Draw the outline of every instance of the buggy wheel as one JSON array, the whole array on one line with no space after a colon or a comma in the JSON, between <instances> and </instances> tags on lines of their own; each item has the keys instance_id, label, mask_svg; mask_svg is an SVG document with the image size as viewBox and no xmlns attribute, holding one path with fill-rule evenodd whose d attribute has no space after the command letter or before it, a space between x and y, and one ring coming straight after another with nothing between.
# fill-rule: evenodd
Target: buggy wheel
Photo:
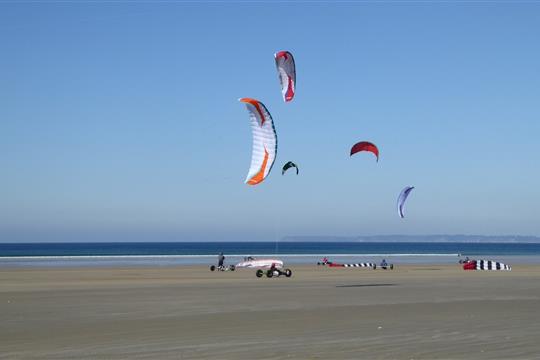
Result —
<instances>
[{"instance_id":1,"label":"buggy wheel","mask_svg":"<svg viewBox=\"0 0 540 360\"><path fill-rule=\"evenodd\" d=\"M268 270L266 274L268 278L271 278L273 275L273 270L271 269L269 270Z\"/></svg>"},{"instance_id":2,"label":"buggy wheel","mask_svg":"<svg viewBox=\"0 0 540 360\"><path fill-rule=\"evenodd\" d=\"M259 278L263 276L263 271L260 269L259 268L256 272L256 276Z\"/></svg>"},{"instance_id":3,"label":"buggy wheel","mask_svg":"<svg viewBox=\"0 0 540 360\"><path fill-rule=\"evenodd\" d=\"M285 269L285 273L286 277L291 277L292 275L292 271L289 269Z\"/></svg>"},{"instance_id":4,"label":"buggy wheel","mask_svg":"<svg viewBox=\"0 0 540 360\"><path fill-rule=\"evenodd\" d=\"M392 263L390 266L391 271L392 270L393 270L394 267Z\"/></svg>"},{"instance_id":5,"label":"buggy wheel","mask_svg":"<svg viewBox=\"0 0 540 360\"><path fill-rule=\"evenodd\" d=\"M211 265L210 268L211 271L215 271L216 268L215 265Z\"/></svg>"},{"instance_id":6,"label":"buggy wheel","mask_svg":"<svg viewBox=\"0 0 540 360\"><path fill-rule=\"evenodd\" d=\"M235 265L230 265L229 267L230 271L235 271Z\"/></svg>"}]
</instances>

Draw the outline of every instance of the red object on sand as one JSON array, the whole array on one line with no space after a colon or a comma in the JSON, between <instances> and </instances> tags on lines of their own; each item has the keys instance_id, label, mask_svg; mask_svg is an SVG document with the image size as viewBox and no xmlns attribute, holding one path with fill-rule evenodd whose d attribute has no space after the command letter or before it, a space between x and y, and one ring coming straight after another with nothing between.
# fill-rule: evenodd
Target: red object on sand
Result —
<instances>
[{"instance_id":1,"label":"red object on sand","mask_svg":"<svg viewBox=\"0 0 540 360\"><path fill-rule=\"evenodd\" d=\"M328 263L328 266L331 267L344 267L344 265L342 264L332 263Z\"/></svg>"},{"instance_id":2,"label":"red object on sand","mask_svg":"<svg viewBox=\"0 0 540 360\"><path fill-rule=\"evenodd\" d=\"M464 270L476 270L476 261L472 260L474 261L470 261L464 264L463 267Z\"/></svg>"}]
</instances>

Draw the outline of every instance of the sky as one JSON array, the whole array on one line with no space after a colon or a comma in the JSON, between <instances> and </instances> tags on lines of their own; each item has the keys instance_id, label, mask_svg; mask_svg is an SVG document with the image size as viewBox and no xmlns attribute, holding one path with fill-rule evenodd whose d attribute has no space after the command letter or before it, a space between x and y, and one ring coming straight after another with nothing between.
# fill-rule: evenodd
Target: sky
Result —
<instances>
[{"instance_id":1,"label":"sky","mask_svg":"<svg viewBox=\"0 0 540 360\"><path fill-rule=\"evenodd\" d=\"M47 241L202 241L215 240L270 241L294 235L339 236L390 234L502 234L540 235L540 140L540 2L270 2L252 2L0 1L0 242ZM253 97L263 102L272 114L278 136L278 155L272 172L260 186L244 185L251 157L251 133L248 114L239 97ZM297 67L297 93L291 104L282 100L273 54L281 49L293 52ZM379 145L380 162L366 152L349 157L350 146L365 139ZM398 218L395 199L406 185L416 186L407 201L405 219ZM290 160L298 164L301 173L281 175L281 165Z\"/></svg>"}]
</instances>

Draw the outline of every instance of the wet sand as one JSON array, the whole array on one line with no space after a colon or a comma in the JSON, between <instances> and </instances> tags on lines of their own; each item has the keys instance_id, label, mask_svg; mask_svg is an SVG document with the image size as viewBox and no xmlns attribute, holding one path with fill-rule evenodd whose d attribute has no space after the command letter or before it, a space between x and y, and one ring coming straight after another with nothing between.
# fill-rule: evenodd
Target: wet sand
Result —
<instances>
[{"instance_id":1,"label":"wet sand","mask_svg":"<svg viewBox=\"0 0 540 360\"><path fill-rule=\"evenodd\" d=\"M457 264L452 266L398 266L392 271L361 269L341 269L312 266L293 266L293 278L256 278L253 270L211 273L205 266L117 268L41 268L0 268L0 359L66 359L81 358L104 359L168 358L179 359L281 359L285 358L320 359L529 359L540 357L540 265L514 266L512 272L464 271Z\"/></svg>"}]
</instances>

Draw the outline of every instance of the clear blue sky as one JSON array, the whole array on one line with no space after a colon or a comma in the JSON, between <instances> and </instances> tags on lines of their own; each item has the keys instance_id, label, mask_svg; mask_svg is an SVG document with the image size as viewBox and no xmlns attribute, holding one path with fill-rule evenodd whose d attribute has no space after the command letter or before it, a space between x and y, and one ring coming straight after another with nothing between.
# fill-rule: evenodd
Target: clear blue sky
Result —
<instances>
[{"instance_id":1,"label":"clear blue sky","mask_svg":"<svg viewBox=\"0 0 540 360\"><path fill-rule=\"evenodd\" d=\"M289 3L71 2L7 2L0 3L0 241L179 240L271 240L288 235L342 235L451 233L540 235L540 4L528 2L424 3ZM251 187L244 184L251 156L251 134L248 115L239 97L252 97L263 101L273 115L279 139L278 157L273 171L262 185ZM295 55L297 66L297 95L291 104L282 101L272 53L287 49ZM369 153L348 157L350 146L361 139L375 142L382 153L378 164ZM395 203L399 191L406 185L416 186L406 206L406 219L398 219ZM280 167L290 159L300 166L300 175L281 176Z\"/></svg>"}]
</instances>

